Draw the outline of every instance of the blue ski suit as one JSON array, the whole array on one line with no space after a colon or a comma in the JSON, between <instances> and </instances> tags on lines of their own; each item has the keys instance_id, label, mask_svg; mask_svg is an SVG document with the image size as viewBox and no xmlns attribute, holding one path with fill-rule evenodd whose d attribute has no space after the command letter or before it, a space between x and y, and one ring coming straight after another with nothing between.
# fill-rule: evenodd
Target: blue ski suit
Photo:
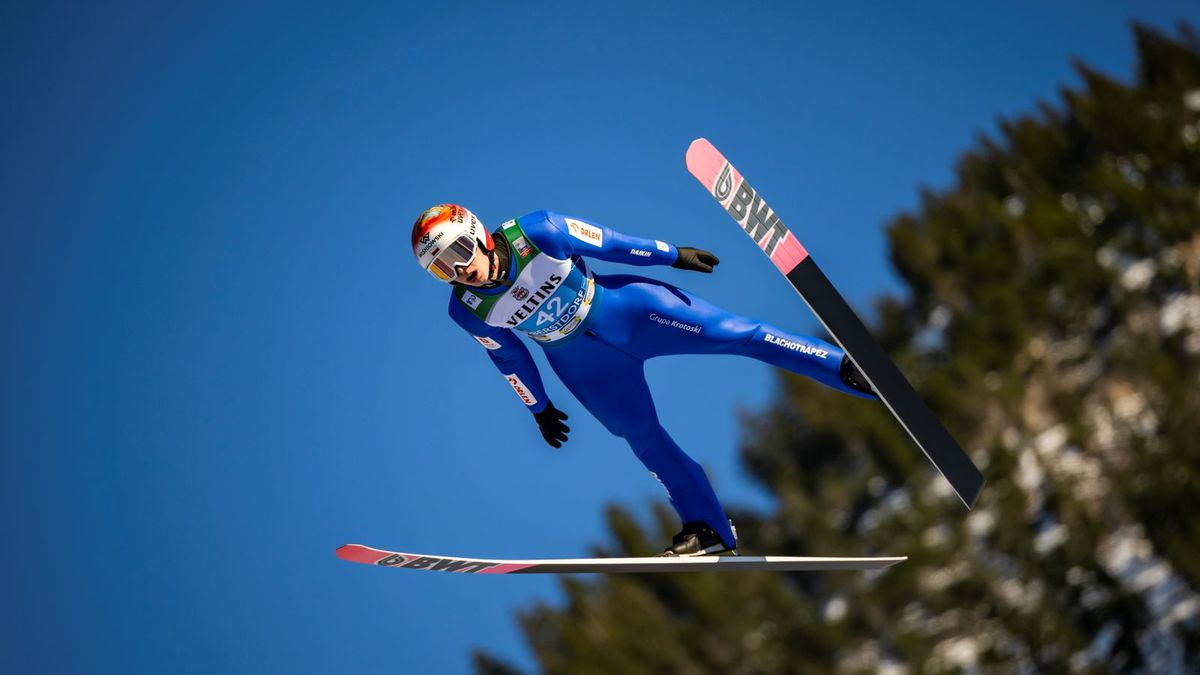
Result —
<instances>
[{"instance_id":1,"label":"blue ski suit","mask_svg":"<svg viewBox=\"0 0 1200 675\"><path fill-rule=\"evenodd\" d=\"M525 344L513 332L524 332L542 347L553 370L581 404L613 434L624 439L644 466L663 484L682 522L704 521L731 546L735 543L730 524L702 467L677 445L660 423L644 374L644 361L657 356L680 354L733 354L747 356L802 375L849 394L873 398L844 384L839 373L844 351L822 340L796 335L760 321L735 315L671 284L635 275L594 275L586 266L585 257L640 266L674 264L679 253L673 244L624 235L594 222L539 210L504 224L492 237L504 237L510 246L509 285L492 288L455 287L449 304L450 317L487 349L490 358L533 414L544 410L548 401L538 370Z\"/></svg>"}]
</instances>

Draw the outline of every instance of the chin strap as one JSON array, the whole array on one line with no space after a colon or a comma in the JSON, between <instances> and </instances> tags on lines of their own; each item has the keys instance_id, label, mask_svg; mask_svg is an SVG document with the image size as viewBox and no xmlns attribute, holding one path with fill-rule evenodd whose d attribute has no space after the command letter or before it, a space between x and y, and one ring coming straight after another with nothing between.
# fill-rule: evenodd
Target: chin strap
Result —
<instances>
[{"instance_id":1,"label":"chin strap","mask_svg":"<svg viewBox=\"0 0 1200 675\"><path fill-rule=\"evenodd\" d=\"M511 286L514 281L507 279L510 256L508 244L502 234L494 237L495 244L492 250L488 251L489 263L489 286L498 285Z\"/></svg>"}]
</instances>

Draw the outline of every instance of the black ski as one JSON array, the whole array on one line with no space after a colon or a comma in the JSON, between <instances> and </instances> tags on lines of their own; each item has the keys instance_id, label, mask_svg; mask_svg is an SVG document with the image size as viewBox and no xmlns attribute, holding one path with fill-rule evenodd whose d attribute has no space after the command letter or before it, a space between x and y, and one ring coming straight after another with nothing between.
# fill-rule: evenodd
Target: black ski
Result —
<instances>
[{"instance_id":1,"label":"black ski","mask_svg":"<svg viewBox=\"0 0 1200 675\"><path fill-rule=\"evenodd\" d=\"M984 485L984 477L956 441L920 398L910 384L796 238L760 196L707 139L696 139L689 147L686 158L689 171L771 259L868 381L872 388L910 436L947 480L969 510L974 505Z\"/></svg>"}]
</instances>

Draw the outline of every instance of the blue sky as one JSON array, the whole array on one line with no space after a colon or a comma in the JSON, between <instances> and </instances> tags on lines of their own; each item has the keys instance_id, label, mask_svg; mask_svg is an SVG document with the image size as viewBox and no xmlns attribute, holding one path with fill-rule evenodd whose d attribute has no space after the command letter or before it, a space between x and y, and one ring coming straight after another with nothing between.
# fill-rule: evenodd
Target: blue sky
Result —
<instances>
[{"instance_id":1,"label":"blue sky","mask_svg":"<svg viewBox=\"0 0 1200 675\"><path fill-rule=\"evenodd\" d=\"M561 452L544 446L531 419L475 343L445 318L446 292L413 264L406 239L414 217L434 202L462 202L490 224L542 207L587 217L622 231L711 249L724 261L715 276L648 270L731 309L805 332L816 324L788 286L685 171L682 155L693 137L706 136L765 194L830 276L859 308L898 285L887 268L882 227L888 217L915 205L919 187L948 185L954 159L1000 116L1017 113L1075 83L1071 57L1128 79L1133 62L1130 17L1168 28L1179 18L1200 19L1195 3L1105 3L948 3L838 7L836 3L593 4L328 5L279 3L8 3L0 11L0 120L3 130L0 262L0 531L5 541L6 615L16 620L0 641L12 672L463 672L472 646L526 665L532 662L511 619L513 609L558 597L552 579L419 574L349 565L332 556L341 543L467 556L560 557L579 555L604 538L602 507L613 501L641 510L663 495L627 449L587 415L547 371L550 396L572 416L573 438ZM738 411L760 408L774 391L768 367L732 357L678 357L651 362L648 372L665 425L707 466L727 503L769 504L737 469Z\"/></svg>"}]
</instances>

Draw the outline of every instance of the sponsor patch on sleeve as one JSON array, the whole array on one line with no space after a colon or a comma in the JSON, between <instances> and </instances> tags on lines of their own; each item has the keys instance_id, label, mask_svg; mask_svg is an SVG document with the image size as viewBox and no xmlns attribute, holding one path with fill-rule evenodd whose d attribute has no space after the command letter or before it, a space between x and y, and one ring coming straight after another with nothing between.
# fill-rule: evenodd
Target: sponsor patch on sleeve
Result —
<instances>
[{"instance_id":1,"label":"sponsor patch on sleeve","mask_svg":"<svg viewBox=\"0 0 1200 675\"><path fill-rule=\"evenodd\" d=\"M477 336L473 336L476 341L477 341L487 349L492 350L500 349L501 347L500 343L488 337Z\"/></svg>"},{"instance_id":2,"label":"sponsor patch on sleeve","mask_svg":"<svg viewBox=\"0 0 1200 675\"><path fill-rule=\"evenodd\" d=\"M539 403L521 380L516 374L507 374L505 377L524 404L528 406L533 406Z\"/></svg>"},{"instance_id":3,"label":"sponsor patch on sleeve","mask_svg":"<svg viewBox=\"0 0 1200 675\"><path fill-rule=\"evenodd\" d=\"M590 244L599 247L603 245L603 232L600 227L570 218L565 218L566 222L568 226L569 234L573 237Z\"/></svg>"},{"instance_id":4,"label":"sponsor patch on sleeve","mask_svg":"<svg viewBox=\"0 0 1200 675\"><path fill-rule=\"evenodd\" d=\"M664 242L659 240L655 240L655 243L658 250L664 252L669 252L669 246Z\"/></svg>"}]
</instances>

